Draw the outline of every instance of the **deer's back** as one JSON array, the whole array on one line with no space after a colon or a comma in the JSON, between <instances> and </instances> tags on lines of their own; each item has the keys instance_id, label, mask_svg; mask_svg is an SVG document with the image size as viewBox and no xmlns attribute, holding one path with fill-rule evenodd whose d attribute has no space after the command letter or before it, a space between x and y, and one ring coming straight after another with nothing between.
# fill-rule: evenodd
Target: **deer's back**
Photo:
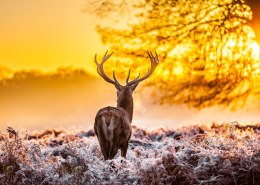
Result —
<instances>
[{"instance_id":1,"label":"deer's back","mask_svg":"<svg viewBox=\"0 0 260 185\"><path fill-rule=\"evenodd\" d=\"M117 107L107 107L100 109L97 114L95 120L94 129L97 136L98 134L98 130L102 130L104 133L105 131L104 135L108 141L109 140L113 139L115 140L119 139L120 141L124 142L124 138L128 138L125 140L128 140L131 134L131 125L128 114L123 108Z\"/></svg>"}]
</instances>

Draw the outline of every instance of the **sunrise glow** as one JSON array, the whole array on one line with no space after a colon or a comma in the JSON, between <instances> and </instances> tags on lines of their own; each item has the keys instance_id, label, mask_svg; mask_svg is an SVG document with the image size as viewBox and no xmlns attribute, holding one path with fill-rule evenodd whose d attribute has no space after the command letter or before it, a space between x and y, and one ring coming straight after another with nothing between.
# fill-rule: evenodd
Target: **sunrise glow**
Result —
<instances>
[{"instance_id":1,"label":"sunrise glow","mask_svg":"<svg viewBox=\"0 0 260 185\"><path fill-rule=\"evenodd\" d=\"M260 48L258 43L257 42L253 42L250 46L250 47L252 51L252 56L255 60L259 60L260 56Z\"/></svg>"},{"instance_id":2,"label":"sunrise glow","mask_svg":"<svg viewBox=\"0 0 260 185\"><path fill-rule=\"evenodd\" d=\"M10 1L0 1L0 23L1 27L0 32L0 66L6 66L15 70L28 69L34 69L44 71L52 71L61 66L71 66L85 69L94 73L96 72L93 62L93 58L95 53L105 50L101 43L95 30L94 18L82 11L86 0L58 0L54 1L48 0L39 0L35 1L31 0L22 1L18 0L14 0Z\"/></svg>"},{"instance_id":3,"label":"sunrise glow","mask_svg":"<svg viewBox=\"0 0 260 185\"><path fill-rule=\"evenodd\" d=\"M94 57L97 53L99 62L106 50L114 53L105 64L105 70L111 78L114 69L120 82L124 83L130 67L132 80L140 73L143 77L151 66L146 51L157 52L160 62L153 76L148 81L153 85L157 84L158 79L162 80L164 85L155 88L162 90L165 86L166 95L169 91L174 90L184 94L175 97L182 98L179 102L190 103L191 99L185 101L183 97L196 91L197 95L208 91L189 88L194 83L196 88L213 81L207 86L214 89L213 84L225 84L226 74L231 81L235 81L235 77L245 65L254 68L253 74L260 74L259 29L254 29L259 27L255 18L250 24L242 24L241 30L236 27L222 37L217 37L218 33L211 33L212 24L194 24L195 14L202 17L203 11L198 11L201 7L196 3L186 7L188 16L180 17L177 10L172 12L169 19L165 15L173 9L164 9L173 1L168 1L165 7L158 7L162 12L149 15L146 22L141 18L139 24L132 28L133 32L127 30L122 33L116 32L120 30L108 31L119 28L126 29L128 15L123 14L122 19L114 21L114 17L97 17L105 10L115 11L111 7L107 7L99 1L95 1L95 8L100 4L104 7L96 14L90 11L94 9L86 8L86 4L91 1L81 0L28 0L24 1L14 0L0 2L0 22L1 26L0 33L0 79L5 79L4 86L14 78L17 83L23 80L32 84L29 89L24 88L24 93L18 101L12 99L20 97L16 94L9 93L7 97L11 96L12 107L9 99L4 96L3 101L8 102L2 106L13 110L21 100L20 107L24 110L22 101L30 102L26 110L32 115L37 115L30 112L37 110L45 117L45 113L41 108L48 100L45 93L57 85L57 93L60 97L55 97L53 91L49 96L53 97L50 102L55 102L59 105L56 110L65 109L65 114L69 106L77 114L85 114L82 107L87 104L94 105L96 93L93 91L88 97L86 92L93 87L97 90L107 86L112 93L115 91L114 86L103 81L97 73ZM217 7L214 2L211 6L216 6L217 11L212 11L202 21L210 22L211 19L217 26L219 22L215 20L214 14L219 15L226 7ZM82 88L74 88L74 84L80 83L84 85L89 83L90 76L102 83ZM227 17L226 28L241 24L238 19ZM38 117L26 116L23 122L34 124ZM250 19L251 14L250 10L242 7L236 11L244 11L245 18ZM45 83L36 94L34 90L38 84L37 79L41 79ZM13 111L7 111L4 123L9 122L9 117L20 117L12 115ZM59 98L64 96L68 100L67 105L59 104ZM71 87L61 80L67 77L73 80ZM59 91L67 85L72 90ZM188 1L179 1L180 5L188 5ZM54 108L50 115L63 115L60 113L56 113ZM159 30L155 30L161 25L173 25L173 27L164 26ZM82 100L78 94L79 90L85 95ZM161 21L148 22L151 17ZM102 27L107 28L108 32L96 29ZM177 89L185 86L187 92ZM243 72L243 76L249 76L249 72ZM169 96L166 103L175 98ZM137 24L140 17L134 17ZM97 99L99 104L106 101ZM40 97L42 101L30 97ZM230 0L222 0L226 3L232 2ZM79 101L82 109L77 108ZM54 82L47 82L50 77ZM124 39L123 34L129 34ZM120 10L113 13L120 14ZM70 97L66 94L71 91ZM102 19L107 19L104 24ZM112 99L116 94L111 94ZM216 78L219 82L213 82ZM47 104L45 109L49 111ZM217 20L222 17L216 16ZM179 27L183 29L176 31ZM77 68L81 70L72 71ZM219 59L222 54L223 59ZM233 74L228 75L228 71ZM60 81L56 82L60 76ZM87 99L91 96L91 101ZM220 2L219 6L224 5ZM208 95L204 93L203 97ZM136 12L145 10L141 9ZM30 121L26 120L30 117Z\"/></svg>"},{"instance_id":4,"label":"sunrise glow","mask_svg":"<svg viewBox=\"0 0 260 185\"><path fill-rule=\"evenodd\" d=\"M177 64L176 68L175 66L173 70L174 74L179 75L181 75L183 72L183 68L180 63L178 66Z\"/></svg>"}]
</instances>

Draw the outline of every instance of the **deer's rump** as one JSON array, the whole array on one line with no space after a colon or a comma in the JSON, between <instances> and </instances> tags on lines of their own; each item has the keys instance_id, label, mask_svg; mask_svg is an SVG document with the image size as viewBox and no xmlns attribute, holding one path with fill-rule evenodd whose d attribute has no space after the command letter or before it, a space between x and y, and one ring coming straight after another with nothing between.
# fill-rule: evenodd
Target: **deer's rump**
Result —
<instances>
[{"instance_id":1,"label":"deer's rump","mask_svg":"<svg viewBox=\"0 0 260 185\"><path fill-rule=\"evenodd\" d=\"M116 154L118 150L124 148L126 144L127 146L131 135L131 128L129 118L126 113L122 108L112 107L105 107L98 112L95 119L94 129L99 141L101 148L102 152L104 155L106 159L112 159Z\"/></svg>"}]
</instances>

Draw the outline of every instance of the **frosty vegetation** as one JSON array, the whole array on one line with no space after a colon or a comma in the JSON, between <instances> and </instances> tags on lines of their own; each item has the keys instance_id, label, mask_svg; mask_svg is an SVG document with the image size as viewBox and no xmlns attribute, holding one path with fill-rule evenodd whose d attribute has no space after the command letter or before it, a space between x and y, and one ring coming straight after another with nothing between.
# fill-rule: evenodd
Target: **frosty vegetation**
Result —
<instances>
[{"instance_id":1,"label":"frosty vegetation","mask_svg":"<svg viewBox=\"0 0 260 185\"><path fill-rule=\"evenodd\" d=\"M104 161L97 140L92 130L75 133L59 130L49 130L39 133L20 133L9 127L6 132L1 132L0 139L0 184L16 185L23 184L39 184L43 185L52 184L62 185L71 184L171 184L185 185L187 184L214 185L228 184L237 185L245 185L260 184L260 124L243 126L229 123L220 125L213 124L210 128L202 126L192 126L175 130L167 130L161 129L154 131L147 131L134 126L126 159L120 158L120 153L112 160Z\"/></svg>"}]
</instances>

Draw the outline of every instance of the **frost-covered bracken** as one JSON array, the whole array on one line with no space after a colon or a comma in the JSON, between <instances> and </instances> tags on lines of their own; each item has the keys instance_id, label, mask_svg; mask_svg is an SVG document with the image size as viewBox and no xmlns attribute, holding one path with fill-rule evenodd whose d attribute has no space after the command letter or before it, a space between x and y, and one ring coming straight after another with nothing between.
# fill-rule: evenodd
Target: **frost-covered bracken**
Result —
<instances>
[{"instance_id":1,"label":"frost-covered bracken","mask_svg":"<svg viewBox=\"0 0 260 185\"><path fill-rule=\"evenodd\" d=\"M167 130L161 129L154 131L149 131L135 127L133 127L133 134L130 141L126 159L121 159L119 152L113 160L104 161L97 140L92 130L74 133L67 131L49 130L39 133L20 133L9 127L6 132L1 132L0 139L0 184L40 184L44 185L51 184L63 185L70 184L173 184L183 185L190 184L212 185L241 184L247 185L256 184L260 184L260 125L258 124L243 126L236 124L227 123L220 125L213 124L210 128L202 126L193 126L172 130Z\"/></svg>"}]
</instances>

